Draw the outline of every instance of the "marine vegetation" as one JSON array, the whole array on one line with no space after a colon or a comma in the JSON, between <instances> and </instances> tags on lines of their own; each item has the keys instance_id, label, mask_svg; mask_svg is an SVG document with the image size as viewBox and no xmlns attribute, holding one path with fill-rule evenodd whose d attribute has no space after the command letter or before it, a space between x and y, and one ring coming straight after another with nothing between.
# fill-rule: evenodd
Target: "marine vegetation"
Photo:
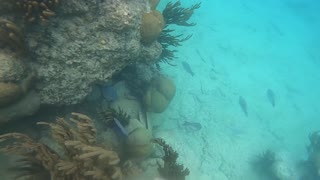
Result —
<instances>
[{"instance_id":1,"label":"marine vegetation","mask_svg":"<svg viewBox=\"0 0 320 180\"><path fill-rule=\"evenodd\" d=\"M59 5L59 1L61 0L16 0L16 5L18 9L22 12L23 16L23 18L26 22L31 23L36 22L40 20L41 22L45 22L51 17L55 15L54 9Z\"/></svg>"},{"instance_id":2,"label":"marine vegetation","mask_svg":"<svg viewBox=\"0 0 320 180\"><path fill-rule=\"evenodd\" d=\"M185 180L186 176L188 176L190 172L188 168L183 168L185 167L181 164L178 164L177 162L178 156L179 156L177 152L172 149L172 147L167 144L163 139L160 138L154 139L154 142L161 146L163 149L165 156L162 158L164 162L163 166L161 165L160 164L158 170L161 176L162 177L168 180Z\"/></svg>"},{"instance_id":3,"label":"marine vegetation","mask_svg":"<svg viewBox=\"0 0 320 180\"><path fill-rule=\"evenodd\" d=\"M0 45L5 46L7 46L19 52L21 52L25 49L24 38L22 33L20 29L12 22L8 20L4 19L0 19Z\"/></svg>"},{"instance_id":4,"label":"marine vegetation","mask_svg":"<svg viewBox=\"0 0 320 180\"><path fill-rule=\"evenodd\" d=\"M308 180L319 180L320 178L320 173L319 175L320 169L320 131L314 131L316 132L312 132L309 136L309 139L310 143L307 147L308 155L308 159L302 162L301 166L302 170L302 175L301 179Z\"/></svg>"},{"instance_id":5,"label":"marine vegetation","mask_svg":"<svg viewBox=\"0 0 320 180\"><path fill-rule=\"evenodd\" d=\"M190 35L183 37L185 35L180 34L178 35L174 35L174 31L173 29L169 29L169 25L173 25L174 24L180 26L193 26L197 24L195 23L190 23L188 22L196 9L200 8L201 3L198 3L193 5L189 8L185 8L181 7L181 3L182 2L178 1L174 3L170 2L167 4L165 8L162 12L165 22L166 23L164 28L158 39L159 42L162 46L162 53L160 56L160 61L165 62L171 65L174 65L170 63L169 62L175 58L174 54L177 50L172 50L172 46L174 47L181 46L181 43L191 38L191 35Z\"/></svg>"},{"instance_id":6,"label":"marine vegetation","mask_svg":"<svg viewBox=\"0 0 320 180\"><path fill-rule=\"evenodd\" d=\"M141 158L149 156L154 150L154 144L152 140L153 138L151 131L143 127L139 127L130 132L126 141L127 152L130 157L139 157Z\"/></svg>"},{"instance_id":7,"label":"marine vegetation","mask_svg":"<svg viewBox=\"0 0 320 180\"><path fill-rule=\"evenodd\" d=\"M121 132L122 135L128 136L128 133L126 129L125 128L129 123L130 119L130 115L128 115L125 111L120 108L117 110L113 108L109 107L107 109L103 110L98 110L98 114L101 121L106 123L108 127L116 130L116 132Z\"/></svg>"},{"instance_id":8,"label":"marine vegetation","mask_svg":"<svg viewBox=\"0 0 320 180\"><path fill-rule=\"evenodd\" d=\"M275 152L271 150L267 150L263 152L255 157L251 163L252 167L258 174L273 180L277 178L274 175L272 168L273 164L277 161Z\"/></svg>"},{"instance_id":9,"label":"marine vegetation","mask_svg":"<svg viewBox=\"0 0 320 180\"><path fill-rule=\"evenodd\" d=\"M105 147L96 141L96 130L92 121L88 116L77 113L72 113L72 117L69 121L59 117L54 123L40 122L38 124L50 127L52 138L59 147L60 151L49 147L48 145L41 143L24 134L18 133L11 133L0 135L0 142L6 146L0 148L1 152L16 155L23 158L17 161L17 166L11 170L15 170L16 178L23 178L37 180L49 179L54 180L83 180L87 179L98 180L121 180L126 173L120 166L121 162L117 152L113 151L111 147Z\"/></svg>"},{"instance_id":10,"label":"marine vegetation","mask_svg":"<svg viewBox=\"0 0 320 180\"><path fill-rule=\"evenodd\" d=\"M201 3L198 3L193 5L189 8L185 8L181 7L181 3L180 0L174 3L170 2L166 5L166 6L162 13L166 22L166 25L173 24L175 24L181 26L192 26L197 25L194 23L189 23L187 22L191 17L196 9L200 8Z\"/></svg>"}]
</instances>

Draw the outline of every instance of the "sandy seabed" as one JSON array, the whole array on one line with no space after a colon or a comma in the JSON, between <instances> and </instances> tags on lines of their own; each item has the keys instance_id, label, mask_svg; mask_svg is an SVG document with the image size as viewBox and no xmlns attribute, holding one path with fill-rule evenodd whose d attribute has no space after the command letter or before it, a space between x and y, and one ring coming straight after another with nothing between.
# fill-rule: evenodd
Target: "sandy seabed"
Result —
<instances>
[{"instance_id":1,"label":"sandy seabed","mask_svg":"<svg viewBox=\"0 0 320 180\"><path fill-rule=\"evenodd\" d=\"M175 62L177 66L162 65L162 70L176 81L177 94L170 106L165 112L159 115L152 115L155 124L162 124L155 132L155 136L165 138L180 154L180 161L192 171L187 179L212 180L210 179L226 180L260 179L252 172L250 161L257 155L268 149L272 149L283 157L294 172L296 162L306 159L307 155L306 147L309 142L308 137L309 133L320 129L319 115L320 103L319 71L320 63L320 37L317 33L320 28L320 16L315 13L320 6L313 1L283 0L260 1L238 0L224 1L220 0L214 1L204 0L192 20L198 24L193 27L189 27L180 32L193 34L192 38L179 48L178 58ZM183 125L184 121L197 122L202 125L201 131L193 130ZM244 98L247 104L248 116L244 114L239 104L239 96ZM180 63L186 61L195 73L194 77L187 73ZM275 107L273 107L267 97L268 88L275 93ZM191 5L198 1L182 1L182 5Z\"/></svg>"}]
</instances>

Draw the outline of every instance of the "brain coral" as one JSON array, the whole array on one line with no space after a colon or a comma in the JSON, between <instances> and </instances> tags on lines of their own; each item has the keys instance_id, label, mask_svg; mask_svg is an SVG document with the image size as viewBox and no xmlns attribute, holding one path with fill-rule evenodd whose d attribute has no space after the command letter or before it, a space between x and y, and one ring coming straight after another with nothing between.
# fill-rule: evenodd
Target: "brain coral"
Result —
<instances>
[{"instance_id":1,"label":"brain coral","mask_svg":"<svg viewBox=\"0 0 320 180\"><path fill-rule=\"evenodd\" d=\"M141 41L146 44L149 44L155 41L159 36L163 29L165 24L164 19L162 15L159 11L155 10L148 13L145 13L142 17L142 21L140 29L141 37Z\"/></svg>"}]
</instances>

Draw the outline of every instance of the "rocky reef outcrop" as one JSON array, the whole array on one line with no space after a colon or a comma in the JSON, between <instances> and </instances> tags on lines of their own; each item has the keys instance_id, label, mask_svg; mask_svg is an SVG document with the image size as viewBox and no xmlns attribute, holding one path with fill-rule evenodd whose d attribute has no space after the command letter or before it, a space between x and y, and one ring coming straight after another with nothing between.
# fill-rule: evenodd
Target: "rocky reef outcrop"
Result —
<instances>
[{"instance_id":1,"label":"rocky reef outcrop","mask_svg":"<svg viewBox=\"0 0 320 180\"><path fill-rule=\"evenodd\" d=\"M3 1L0 10L0 16L12 20L24 28L26 47L28 52L26 62L37 75L37 80L35 86L35 90L39 93L41 104L62 105L67 105L76 104L80 102L90 93L92 85L96 83L106 82L116 73L124 68L128 65L136 63L145 63L150 64L154 63L161 53L161 45L157 42L146 45L141 44L140 25L142 15L150 9L149 4L147 0L137 0L133 1L121 0L95 0L91 1L83 0L69 0L67 1L59 1L59 5L53 9L54 16L47 18L42 22L33 22L30 24L22 20L23 16L19 19L19 10L8 1ZM1 9L7 7L4 12Z\"/></svg>"}]
</instances>

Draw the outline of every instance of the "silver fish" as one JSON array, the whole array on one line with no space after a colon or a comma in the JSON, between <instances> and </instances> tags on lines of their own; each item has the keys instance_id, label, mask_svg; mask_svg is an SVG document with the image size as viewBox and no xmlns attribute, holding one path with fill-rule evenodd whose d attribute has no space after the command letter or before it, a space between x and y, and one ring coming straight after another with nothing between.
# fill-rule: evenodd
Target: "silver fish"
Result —
<instances>
[{"instance_id":1,"label":"silver fish","mask_svg":"<svg viewBox=\"0 0 320 180\"><path fill-rule=\"evenodd\" d=\"M275 107L275 96L274 92L270 89L268 89L267 92L267 97L272 106Z\"/></svg>"},{"instance_id":2,"label":"silver fish","mask_svg":"<svg viewBox=\"0 0 320 180\"><path fill-rule=\"evenodd\" d=\"M242 110L247 117L248 117L247 104L245 99L241 96L239 96L239 104Z\"/></svg>"},{"instance_id":3,"label":"silver fish","mask_svg":"<svg viewBox=\"0 0 320 180\"><path fill-rule=\"evenodd\" d=\"M190 66L187 62L183 61L182 64L182 65L185 70L186 71L193 76L194 76L194 74Z\"/></svg>"}]
</instances>

